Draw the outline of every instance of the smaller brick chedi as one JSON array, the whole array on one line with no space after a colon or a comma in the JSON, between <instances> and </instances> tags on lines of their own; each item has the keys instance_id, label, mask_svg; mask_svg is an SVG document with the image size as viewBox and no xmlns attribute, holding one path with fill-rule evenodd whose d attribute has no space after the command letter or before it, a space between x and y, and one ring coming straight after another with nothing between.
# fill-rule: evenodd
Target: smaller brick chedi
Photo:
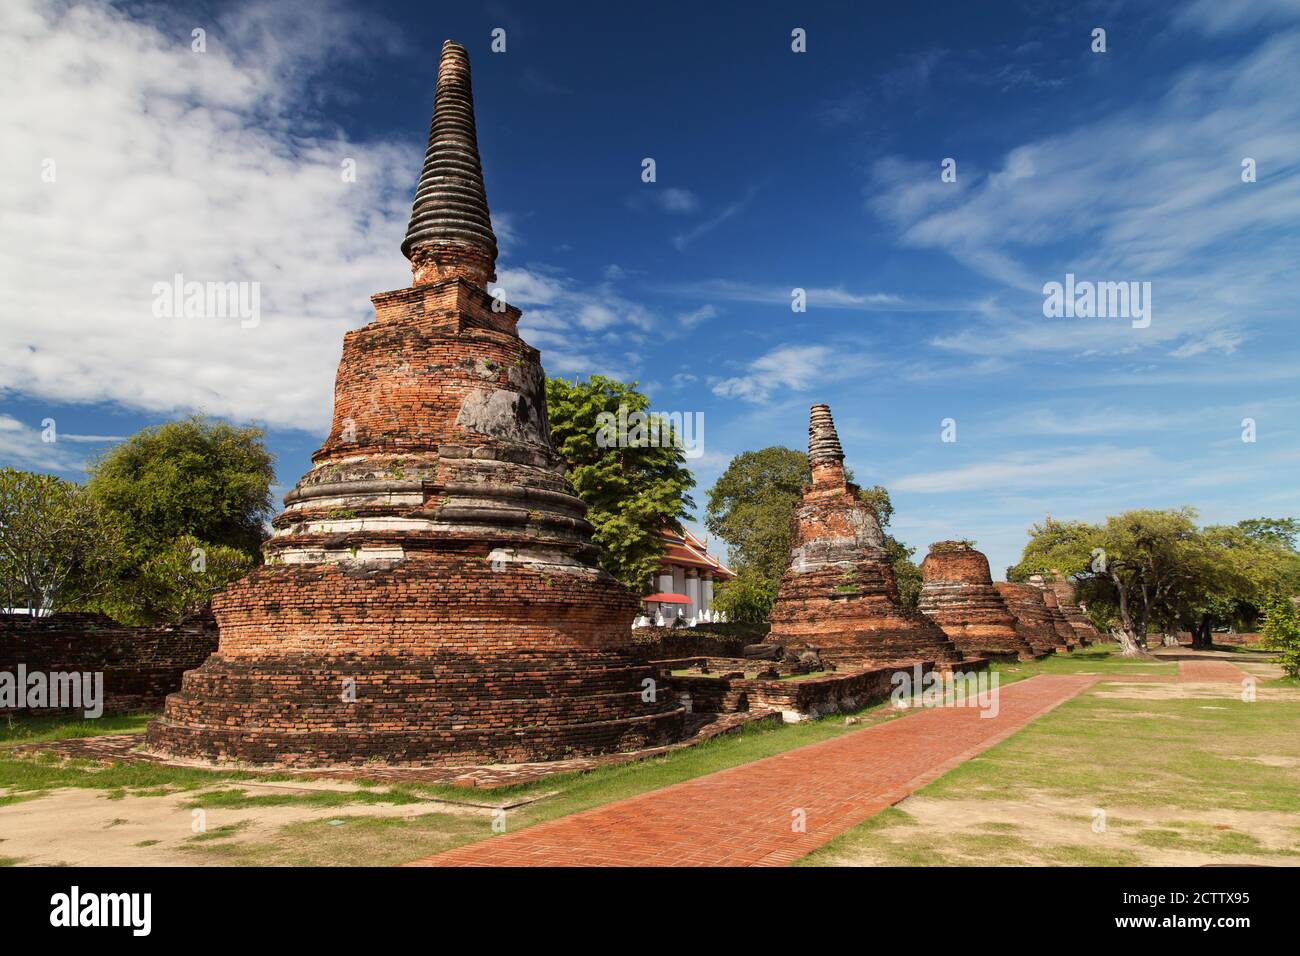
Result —
<instances>
[{"instance_id":1,"label":"smaller brick chedi","mask_svg":"<svg viewBox=\"0 0 1300 956\"><path fill-rule=\"evenodd\" d=\"M1017 630L1016 621L992 581L987 557L967 543L959 541L943 541L934 543L922 564L922 587L918 608L941 627L964 654L995 659L1031 659L1042 654L1034 649Z\"/></svg>"},{"instance_id":2,"label":"smaller brick chedi","mask_svg":"<svg viewBox=\"0 0 1300 956\"><path fill-rule=\"evenodd\" d=\"M1045 602L1043 591L1031 585L998 581L995 586L1002 597L1008 609L1015 618L1019 632L1035 651L1049 653L1063 653L1069 650L1069 642L1057 632L1052 615Z\"/></svg>"},{"instance_id":3,"label":"smaller brick chedi","mask_svg":"<svg viewBox=\"0 0 1300 956\"><path fill-rule=\"evenodd\" d=\"M1059 637L1072 649L1083 646L1079 636L1062 611L1056 592L1047 587L1040 587L1044 603L1048 610L1054 628Z\"/></svg>"},{"instance_id":4,"label":"smaller brick chedi","mask_svg":"<svg viewBox=\"0 0 1300 956\"><path fill-rule=\"evenodd\" d=\"M1046 587L1055 595L1061 612L1074 631L1080 644L1085 646L1101 639L1100 635L1092 624L1085 611L1078 604L1074 587L1067 579L1059 578L1048 583Z\"/></svg>"},{"instance_id":5,"label":"smaller brick chedi","mask_svg":"<svg viewBox=\"0 0 1300 956\"><path fill-rule=\"evenodd\" d=\"M584 503L576 497L551 442L539 353L517 335L518 310L488 295L497 252L480 168L467 51L449 40L442 50L428 147L402 251L412 262L412 286L372 296L377 317L346 336L336 379L332 428L308 472L289 493L265 548L266 564L215 597L219 649L184 680L146 736L152 750L174 756L278 765L515 762L633 749L681 738L685 712L631 643L638 598L599 567Z\"/></svg>"},{"instance_id":6,"label":"smaller brick chedi","mask_svg":"<svg viewBox=\"0 0 1300 956\"><path fill-rule=\"evenodd\" d=\"M788 650L811 649L838 666L874 666L931 660L942 669L962 661L962 654L940 627L915 609L902 606L880 523L873 509L859 497L857 486L845 480L844 456L829 407L821 403L811 408L809 435L809 460L812 478L794 515L790 563L782 579L771 617L770 642L783 644Z\"/></svg>"}]
</instances>

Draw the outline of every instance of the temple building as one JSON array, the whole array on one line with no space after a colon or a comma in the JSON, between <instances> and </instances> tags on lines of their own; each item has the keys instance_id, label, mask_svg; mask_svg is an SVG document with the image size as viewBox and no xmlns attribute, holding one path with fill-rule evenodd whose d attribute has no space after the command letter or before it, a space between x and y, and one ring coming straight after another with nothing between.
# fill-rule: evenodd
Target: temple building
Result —
<instances>
[{"instance_id":1,"label":"temple building","mask_svg":"<svg viewBox=\"0 0 1300 956\"><path fill-rule=\"evenodd\" d=\"M795 513L790 563L782 579L772 614L772 630L767 640L793 650L811 649L826 661L842 667L867 667L929 661L946 670L963 663L963 655L941 628L922 613L902 604L880 524L872 507L860 499L858 487L845 479L844 456L829 407L823 404L810 408L809 457L812 478Z\"/></svg>"},{"instance_id":2,"label":"temple building","mask_svg":"<svg viewBox=\"0 0 1300 956\"><path fill-rule=\"evenodd\" d=\"M716 557L709 553L707 540L703 540L684 527L681 534L668 528L660 534L665 550L660 567L651 580L651 593L644 598L645 613L637 619L634 626L669 626L678 620L687 627L725 619L713 610L714 583L732 579L736 574Z\"/></svg>"},{"instance_id":3,"label":"temple building","mask_svg":"<svg viewBox=\"0 0 1300 956\"><path fill-rule=\"evenodd\" d=\"M630 630L639 599L599 567L584 503L576 497L551 442L540 354L517 335L520 310L488 295L497 256L477 145L468 55L450 40L442 48L432 125L403 251L411 262L412 286L374 295L375 320L346 334L335 384L333 424L310 469L287 496L264 550L267 563L214 598L219 649L185 679L146 734L150 750L177 757L316 767L337 764L520 762L636 749L681 739L685 711L671 693L655 691L660 672L639 655Z\"/></svg>"}]
</instances>

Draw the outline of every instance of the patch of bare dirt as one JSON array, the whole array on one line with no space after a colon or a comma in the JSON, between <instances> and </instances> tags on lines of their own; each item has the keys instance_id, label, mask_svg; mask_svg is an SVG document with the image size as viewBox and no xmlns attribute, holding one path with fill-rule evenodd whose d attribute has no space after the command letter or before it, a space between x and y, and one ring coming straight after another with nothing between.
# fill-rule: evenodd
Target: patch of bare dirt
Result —
<instances>
[{"instance_id":1,"label":"patch of bare dirt","mask_svg":"<svg viewBox=\"0 0 1300 956\"><path fill-rule=\"evenodd\" d=\"M50 791L37 798L0 807L0 856L18 859L22 865L188 866L219 862L184 849L195 835L193 810L185 805L200 794L215 790L240 789L251 795L306 795L321 790L357 792L360 788L341 782L317 780L288 783L237 782L158 796L130 796L109 800L102 789L64 788ZM406 804L363 803L341 806L283 805L234 808L204 807L204 826L209 835L223 827L235 827L222 844L273 840L281 827L306 821L344 819L353 816L414 817L434 812L462 815L489 815L491 809L433 800Z\"/></svg>"},{"instance_id":2,"label":"patch of bare dirt","mask_svg":"<svg viewBox=\"0 0 1300 956\"><path fill-rule=\"evenodd\" d=\"M1143 866L1200 866L1210 864L1300 866L1300 856L1276 855L1268 851L1300 851L1295 817L1289 813L1228 810L1199 811L1180 809L1173 813L1137 806L1100 807L1074 799L1035 794L1023 800L950 800L912 796L896 805L915 821L915 825L896 825L881 831L881 837L896 841L922 840L938 848L955 847L960 838L999 835L1028 844L1029 850L1009 852L1007 859L994 852L985 852L980 859L958 857L953 861L988 865L1023 862L1009 857L1027 854L1031 863L1035 848L1074 848L1090 852L1130 851ZM1241 833L1260 841L1261 852L1237 853L1152 846L1137 839L1140 831L1176 830L1194 839L1213 839L1216 834ZM891 865L888 852L868 850L848 851L825 861L832 865ZM1104 828L1094 833L1097 810L1105 810Z\"/></svg>"},{"instance_id":3,"label":"patch of bare dirt","mask_svg":"<svg viewBox=\"0 0 1300 956\"><path fill-rule=\"evenodd\" d=\"M1136 683L1126 684L1115 681L1108 681L1091 691L1093 697L1142 700L1199 699L1241 700L1243 689L1240 685L1227 682ZM1293 688L1255 686L1256 699L1262 701L1300 701L1300 689Z\"/></svg>"}]
</instances>

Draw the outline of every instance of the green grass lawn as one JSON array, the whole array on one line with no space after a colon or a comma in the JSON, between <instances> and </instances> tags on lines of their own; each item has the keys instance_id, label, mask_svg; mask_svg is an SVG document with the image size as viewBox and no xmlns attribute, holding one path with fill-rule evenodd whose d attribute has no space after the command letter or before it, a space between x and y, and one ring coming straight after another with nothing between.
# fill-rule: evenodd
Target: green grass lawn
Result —
<instances>
[{"instance_id":1,"label":"green grass lawn","mask_svg":"<svg viewBox=\"0 0 1300 956\"><path fill-rule=\"evenodd\" d=\"M0 745L25 743L126 733L139 733L144 731L149 721L155 716L152 712L132 715L104 716L93 720L72 718L65 716L0 717Z\"/></svg>"},{"instance_id":2,"label":"green grass lawn","mask_svg":"<svg viewBox=\"0 0 1300 956\"><path fill-rule=\"evenodd\" d=\"M1134 865L1144 862L1144 849L1184 849L1212 855L1251 854L1268 863L1300 860L1300 839L1272 848L1242 828L1218 829L1210 821L1241 814L1300 815L1300 700L1263 700L1247 703L1235 697L1170 699L1105 696L1119 685L1100 684L1058 707L1002 743L959 766L914 795L930 814L943 812L933 801L962 801L962 813L971 815L970 803L982 801L1009 818L998 825L957 820L940 832L924 827L904 805L884 811L800 861L800 865L874 861L900 865L986 865L993 863L1085 865ZM1093 669L1119 678L1128 673L1164 672L1175 664L1148 668L1089 649L1077 660L1055 658L1030 665L1002 665L1017 672L1002 679L1020 679L1022 668L1059 673ZM1007 805L1019 801L1024 816L1037 814L1071 836L1045 840ZM1103 841L1092 837L1090 808L1103 808L1114 839Z\"/></svg>"},{"instance_id":3,"label":"green grass lawn","mask_svg":"<svg viewBox=\"0 0 1300 956\"><path fill-rule=\"evenodd\" d=\"M359 792L261 793L238 786L241 781L305 780L301 777L156 765L62 760L48 753L32 757L5 756L3 743L88 735L91 726L114 734L142 730L148 715L88 722L41 718L11 724L0 739L0 802L38 799L58 787L96 788L110 800L218 788L184 797L180 805L256 815L259 809L292 806L348 813L282 826L273 839L248 839L243 817L186 843L196 862L224 864L383 865L406 861L492 835L490 811L467 806L523 804L507 811L507 827L513 830L862 729L844 724L844 715L790 725L752 727L656 758L580 773L562 774L514 787L484 790L407 783L364 786ZM960 767L921 792L941 799L946 794L999 796L1039 788L1058 793L1086 793L1091 801L1119 801L1137 794L1145 804L1166 801L1192 811L1227 795L1238 806L1299 809L1293 772L1281 767L1258 767L1264 774L1248 780L1238 756L1265 745L1272 754L1287 754L1270 743L1284 727L1292 736L1292 749L1300 749L1296 720L1300 705L1259 702L1205 711L1206 700L1126 701L1087 696L1068 702L998 747ZM994 665L1002 684L1044 673L1176 673L1177 664L1112 657L1113 644L1034 662ZM895 841L888 834L909 829L903 813L889 810L836 841L841 852L855 840ZM1084 847L1040 851L1041 860L1055 862L1125 862ZM1023 837L997 828L960 837L972 853L990 840L1012 847ZM869 723L906 717L886 703L858 712ZM906 856L906 862L946 862L943 849ZM372 815L378 805L411 811L402 815ZM1185 828L1173 828L1180 839L1197 837ZM1170 841L1175 837L1157 834L1144 839Z\"/></svg>"}]
</instances>

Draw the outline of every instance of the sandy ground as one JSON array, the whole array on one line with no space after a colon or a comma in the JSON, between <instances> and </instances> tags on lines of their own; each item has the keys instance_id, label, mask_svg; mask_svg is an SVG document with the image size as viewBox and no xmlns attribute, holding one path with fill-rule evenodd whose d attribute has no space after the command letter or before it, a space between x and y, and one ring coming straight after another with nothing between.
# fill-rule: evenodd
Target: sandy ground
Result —
<instances>
[{"instance_id":1,"label":"sandy ground","mask_svg":"<svg viewBox=\"0 0 1300 956\"><path fill-rule=\"evenodd\" d=\"M1232 854L1145 846L1133 838L1137 830L1144 828L1164 829L1193 820L1219 832L1230 830L1249 834L1269 849L1296 850L1300 845L1296 816L1288 813L1221 810L1196 812L1124 806L1106 808L1106 829L1102 832L1092 832L1095 806L1087 802L1033 793L1019 800L943 800L912 796L896 806L914 819L916 825L895 825L882 832L892 841L902 843L915 840L942 846L958 835L987 836L1014 821L1014 829L1005 832L1033 846L1073 845L1098 850L1128 850L1136 853L1142 866L1189 866L1237 864L1300 866L1300 857L1257 854ZM891 865L889 855L862 849L823 860L826 865ZM965 861L982 865L1018 862L1013 856L991 860L987 850L983 856Z\"/></svg>"},{"instance_id":2,"label":"sandy ground","mask_svg":"<svg viewBox=\"0 0 1300 956\"><path fill-rule=\"evenodd\" d=\"M24 865L181 866L220 862L183 848L195 835L193 810L183 805L208 790L242 789L250 795L277 794L308 794L318 790L355 791L357 787L333 781L306 781L287 784L237 781L199 790L180 791L166 796L130 796L110 801L102 789L60 788L35 799L0 807L0 857L16 858ZM246 824L221 842L230 843L273 840L280 827L305 821L343 819L353 816L413 817L434 812L490 816L490 809L467 807L440 800L398 805L361 803L350 806L320 807L291 805L235 808L204 808L206 830L210 832L225 825ZM158 841L147 846L138 845L146 841Z\"/></svg>"}]
</instances>

